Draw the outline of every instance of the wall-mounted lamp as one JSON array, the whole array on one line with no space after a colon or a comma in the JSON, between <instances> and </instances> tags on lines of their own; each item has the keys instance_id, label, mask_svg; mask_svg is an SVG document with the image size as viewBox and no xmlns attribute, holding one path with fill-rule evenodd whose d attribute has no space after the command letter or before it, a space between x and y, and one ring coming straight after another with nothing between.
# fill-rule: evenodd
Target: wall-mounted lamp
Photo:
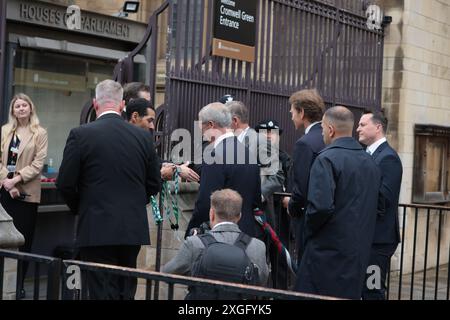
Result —
<instances>
[{"instance_id":1,"label":"wall-mounted lamp","mask_svg":"<svg viewBox=\"0 0 450 320\"><path fill-rule=\"evenodd\" d=\"M125 1L122 10L118 13L114 14L114 16L121 17L128 17L129 13L137 13L139 9L140 2L138 1Z\"/></svg>"}]
</instances>

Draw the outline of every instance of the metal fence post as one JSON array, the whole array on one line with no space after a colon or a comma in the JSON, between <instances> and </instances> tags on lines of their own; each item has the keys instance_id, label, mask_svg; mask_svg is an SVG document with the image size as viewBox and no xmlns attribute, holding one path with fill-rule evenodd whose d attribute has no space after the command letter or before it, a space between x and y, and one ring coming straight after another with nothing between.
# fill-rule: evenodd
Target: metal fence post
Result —
<instances>
[{"instance_id":1,"label":"metal fence post","mask_svg":"<svg viewBox=\"0 0 450 320\"><path fill-rule=\"evenodd\" d=\"M58 300L59 298L60 281L60 277L62 269L62 260L60 259L55 258L49 265L48 269L48 273L47 296L47 300Z\"/></svg>"}]
</instances>

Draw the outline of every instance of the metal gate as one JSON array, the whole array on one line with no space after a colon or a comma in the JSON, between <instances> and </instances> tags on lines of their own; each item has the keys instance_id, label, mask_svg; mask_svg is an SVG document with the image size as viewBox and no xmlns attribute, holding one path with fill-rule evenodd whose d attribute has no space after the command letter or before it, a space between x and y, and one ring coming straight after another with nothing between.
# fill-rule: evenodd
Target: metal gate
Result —
<instances>
[{"instance_id":1,"label":"metal gate","mask_svg":"<svg viewBox=\"0 0 450 320\"><path fill-rule=\"evenodd\" d=\"M358 118L364 108L377 109L381 108L381 88L383 53L383 30L370 30L360 1L327 1L323 2L295 0L260 0L258 5L256 33L256 59L254 64L211 55L213 7L215 0L167 0L152 16L149 23L147 36L135 50L116 66L115 78L122 83L133 81L133 57L147 46L150 51L149 81L155 97L157 67L165 67L165 98L158 111L159 118L158 129L162 131L166 158L170 147L168 137L175 128L183 128L193 131L193 124L200 109L207 104L216 101L225 94L231 94L249 106L251 125L268 118L278 119L284 131L280 147L290 152L297 135L290 119L288 99L293 92L305 88L317 88L324 98L328 107L336 105L344 105L350 108ZM160 37L166 37L166 41L161 41ZM339 7L329 3L336 3Z\"/></svg>"}]
</instances>

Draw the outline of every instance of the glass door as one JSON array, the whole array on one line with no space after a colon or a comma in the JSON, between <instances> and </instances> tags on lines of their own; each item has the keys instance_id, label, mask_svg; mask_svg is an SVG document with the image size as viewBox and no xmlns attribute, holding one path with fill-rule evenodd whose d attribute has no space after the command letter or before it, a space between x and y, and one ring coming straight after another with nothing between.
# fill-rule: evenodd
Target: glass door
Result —
<instances>
[{"instance_id":1,"label":"glass door","mask_svg":"<svg viewBox=\"0 0 450 320\"><path fill-rule=\"evenodd\" d=\"M49 145L48 149L47 164L51 166L53 172L57 172L60 165L66 140L71 129L79 125L81 111L84 105L94 97L96 85L103 80L112 78L115 62L90 59L63 54L20 48L16 48L12 73L12 85L11 96L21 92L28 95L34 103L42 126L47 129Z\"/></svg>"}]
</instances>

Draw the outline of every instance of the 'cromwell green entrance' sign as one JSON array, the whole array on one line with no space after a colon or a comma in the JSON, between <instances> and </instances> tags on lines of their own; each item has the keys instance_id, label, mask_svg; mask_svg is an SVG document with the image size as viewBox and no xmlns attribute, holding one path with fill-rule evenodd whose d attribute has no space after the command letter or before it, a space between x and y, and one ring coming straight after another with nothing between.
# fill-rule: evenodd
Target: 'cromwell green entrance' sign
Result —
<instances>
[{"instance_id":1,"label":"'cromwell green entrance' sign","mask_svg":"<svg viewBox=\"0 0 450 320\"><path fill-rule=\"evenodd\" d=\"M221 56L245 61L254 62L255 56L255 42L256 22L257 0L215 0L214 15L213 44L213 55Z\"/></svg>"}]
</instances>

